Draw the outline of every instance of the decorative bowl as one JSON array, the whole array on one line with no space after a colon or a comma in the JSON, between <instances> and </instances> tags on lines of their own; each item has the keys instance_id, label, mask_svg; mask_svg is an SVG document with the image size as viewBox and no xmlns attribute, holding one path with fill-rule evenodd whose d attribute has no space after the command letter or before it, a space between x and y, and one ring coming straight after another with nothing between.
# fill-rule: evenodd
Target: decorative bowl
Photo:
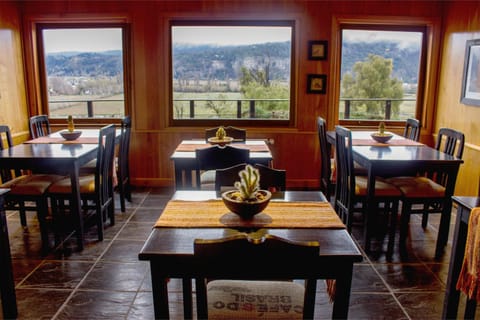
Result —
<instances>
[{"instance_id":1,"label":"decorative bowl","mask_svg":"<svg viewBox=\"0 0 480 320\"><path fill-rule=\"evenodd\" d=\"M63 130L65 131L61 131L60 134L64 139L70 141L78 139L81 136L82 132L83 131L75 131L69 132L71 131Z\"/></svg>"},{"instance_id":2,"label":"decorative bowl","mask_svg":"<svg viewBox=\"0 0 480 320\"><path fill-rule=\"evenodd\" d=\"M222 193L222 199L226 207L232 212L236 214L241 218L245 220L249 220L253 218L257 214L263 211L267 206L271 198L272 194L267 190L260 190L257 192L262 198L255 201L250 201L236 200L232 198L232 194L238 192L237 190L230 190Z\"/></svg>"},{"instance_id":3,"label":"decorative bowl","mask_svg":"<svg viewBox=\"0 0 480 320\"><path fill-rule=\"evenodd\" d=\"M208 142L213 145L218 145L223 146L229 144L234 140L233 137L229 137L227 136L222 139L218 139L217 137L212 137L208 138Z\"/></svg>"},{"instance_id":4,"label":"decorative bowl","mask_svg":"<svg viewBox=\"0 0 480 320\"><path fill-rule=\"evenodd\" d=\"M380 143L385 143L389 141L393 136L393 134L389 133L381 133L377 132L371 134L372 139Z\"/></svg>"}]
</instances>

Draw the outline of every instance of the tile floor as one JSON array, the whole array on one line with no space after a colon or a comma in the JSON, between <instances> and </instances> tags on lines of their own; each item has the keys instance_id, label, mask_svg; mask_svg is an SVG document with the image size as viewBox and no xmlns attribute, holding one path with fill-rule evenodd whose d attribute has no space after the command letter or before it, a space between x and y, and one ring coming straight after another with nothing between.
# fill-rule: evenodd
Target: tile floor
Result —
<instances>
[{"instance_id":1,"label":"tile floor","mask_svg":"<svg viewBox=\"0 0 480 320\"><path fill-rule=\"evenodd\" d=\"M40 240L35 215L31 212L28 217L29 232L24 232L20 225L17 212L7 212L19 314L19 319L153 319L153 311L149 263L138 260L138 254L148 236L155 221L172 193L170 189L138 189L134 191L132 203L127 203L127 212L121 213L117 202L116 225L106 228L104 242L97 242L94 229L87 236L87 245L82 252L73 252L68 256L52 253L44 258L40 254ZM440 262L433 259L438 219L434 214L430 219L428 228L424 232L420 225L420 219L412 219L410 228L409 257L394 254L392 261L387 261L385 255L386 244L379 241L373 243L371 255L364 255L364 261L355 265L352 285L349 315L350 319L437 319L441 318L451 242ZM172 319L182 318L181 284L173 279L169 287ZM331 315L331 307L321 282L318 287L316 319L328 319ZM353 236L361 238L361 226L354 226Z\"/></svg>"}]
</instances>

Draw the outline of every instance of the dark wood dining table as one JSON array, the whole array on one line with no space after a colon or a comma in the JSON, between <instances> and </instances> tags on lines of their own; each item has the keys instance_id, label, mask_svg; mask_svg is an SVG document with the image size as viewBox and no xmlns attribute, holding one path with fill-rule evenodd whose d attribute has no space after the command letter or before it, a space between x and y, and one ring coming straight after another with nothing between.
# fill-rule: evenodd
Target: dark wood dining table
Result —
<instances>
[{"instance_id":1,"label":"dark wood dining table","mask_svg":"<svg viewBox=\"0 0 480 320\"><path fill-rule=\"evenodd\" d=\"M337 280L333 305L332 318L347 318L352 277L353 263L362 261L362 254L339 219L341 227L329 228L300 226L290 227L256 227L242 228L222 226L214 226L206 227L196 223L196 215L192 214L188 221L189 227L181 226L163 226L159 227L157 223L139 254L139 260L150 261L155 318L169 319L168 292L168 278L177 278L184 279L183 293L184 297L184 315L186 319L192 316L191 309L192 300L191 293L191 280L203 272L198 270L193 251L194 238L213 239L220 238L240 232L264 232L292 240L305 241L318 241L320 245L319 259L310 263L318 265L318 278ZM273 194L273 199L265 211L273 216L272 208L268 209L275 202L293 204L300 203L305 206L310 214L322 216L318 208L319 204L330 214L338 217L322 193L318 191L287 191ZM176 200L193 202L187 208L211 206L215 203L205 204L205 201L218 201L218 194L214 191L176 191L170 203ZM165 211L161 214L175 217L174 211L168 209L168 215ZM199 216L206 217L209 213L201 212ZM178 210L184 214L185 210ZM176 204L181 209L181 204Z\"/></svg>"},{"instance_id":2,"label":"dark wood dining table","mask_svg":"<svg viewBox=\"0 0 480 320\"><path fill-rule=\"evenodd\" d=\"M45 137L37 138L4 150L0 150L0 164L1 168L21 169L39 173L49 173L70 176L72 189L72 194L74 194L72 206L77 213L81 213L81 204L79 184L79 173L80 169L83 165L96 158L98 145L99 129L82 129L82 135L77 141L65 141L57 132ZM82 251L84 242L83 231L78 238L78 249ZM83 230L83 221L80 214L76 214L77 218L78 230ZM48 238L42 239L45 251L47 250ZM120 130L117 130L116 139L118 142L120 135ZM48 213L41 213L45 215Z\"/></svg>"},{"instance_id":3,"label":"dark wood dining table","mask_svg":"<svg viewBox=\"0 0 480 320\"><path fill-rule=\"evenodd\" d=\"M352 149L355 162L366 168L368 172L367 203L367 212L375 212L368 209L369 204L373 204L372 200L375 196L375 177L412 176L425 170L441 172L448 176L448 181L445 192L445 196L448 200L442 211L436 246L435 255L437 257L441 256L448 239L452 203L450 198L454 195L455 184L459 168L463 160L444 153L426 145L403 137L395 134L393 138L387 143L378 143L369 137L372 131L352 131ZM327 140L331 145L335 145L335 131L327 131ZM368 242L369 237L365 237L366 242L365 247L369 247Z\"/></svg>"},{"instance_id":4,"label":"dark wood dining table","mask_svg":"<svg viewBox=\"0 0 480 320\"><path fill-rule=\"evenodd\" d=\"M196 189L192 184L192 174L197 174L196 171L197 163L195 149L211 147L212 145L204 141L206 140L183 140L176 148L170 158L174 162L175 178L175 184L176 190L189 190ZM229 145L240 148L246 148L250 150L250 159L252 164L258 163L268 166L273 158L272 154L267 144L264 140L254 140L248 139L244 142L236 142Z\"/></svg>"}]
</instances>

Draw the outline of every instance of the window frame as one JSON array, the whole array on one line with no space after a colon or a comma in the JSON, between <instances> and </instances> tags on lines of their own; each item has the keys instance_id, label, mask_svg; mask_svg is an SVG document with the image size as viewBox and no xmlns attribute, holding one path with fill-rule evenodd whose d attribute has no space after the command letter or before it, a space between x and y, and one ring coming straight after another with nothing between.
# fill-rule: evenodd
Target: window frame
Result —
<instances>
[{"instance_id":1,"label":"window frame","mask_svg":"<svg viewBox=\"0 0 480 320\"><path fill-rule=\"evenodd\" d=\"M436 18L388 17L376 17L368 16L364 17L334 16L334 20L332 33L337 40L333 45L339 52L332 66L332 80L334 85L332 85L330 101L335 107L328 116L329 121L352 128L376 128L381 120L339 120L340 97L342 32L343 28L354 29L364 29L394 31L410 31L423 32L422 45L422 50L420 58L418 87L417 90L417 101L415 115L418 120L422 123L422 131L431 130L432 124L432 116L434 111L435 95L435 81L438 71L436 64L439 58L439 38L440 22ZM387 124L390 128L403 128L406 121L388 121Z\"/></svg>"},{"instance_id":2,"label":"window frame","mask_svg":"<svg viewBox=\"0 0 480 320\"><path fill-rule=\"evenodd\" d=\"M121 117L103 117L79 118L75 121L77 125L104 125L114 123L119 125L123 117L130 114L131 106L131 86L129 80L131 76L130 57L130 24L123 22L104 22L88 21L86 22L40 22L35 24L36 39L38 68L39 72L39 95L41 103L40 109L40 113L50 115L48 93L48 77L46 69L46 58L44 50L43 35L43 30L50 29L85 29L118 28L122 29L123 82L124 84L124 115ZM48 118L52 126L65 124L65 120L60 118Z\"/></svg>"},{"instance_id":3,"label":"window frame","mask_svg":"<svg viewBox=\"0 0 480 320\"><path fill-rule=\"evenodd\" d=\"M267 20L234 20L182 19L173 19L169 21L168 32L168 46L169 50L168 59L169 74L168 83L168 111L169 125L173 127L213 127L221 125L228 125L246 127L294 127L296 119L296 111L297 91L295 71L296 67L295 41L296 21L289 19ZM249 26L268 27L266 26L290 27L292 31L291 38L290 77L290 89L289 116L288 120L277 119L273 120L245 118L239 119L174 119L173 94L173 49L172 28L176 26Z\"/></svg>"}]
</instances>

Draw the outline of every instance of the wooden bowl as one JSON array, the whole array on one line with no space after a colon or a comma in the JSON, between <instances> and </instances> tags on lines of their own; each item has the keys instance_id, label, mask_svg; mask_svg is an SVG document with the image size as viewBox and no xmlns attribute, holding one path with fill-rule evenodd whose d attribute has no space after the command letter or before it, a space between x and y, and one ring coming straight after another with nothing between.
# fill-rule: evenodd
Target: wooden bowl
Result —
<instances>
[{"instance_id":1,"label":"wooden bowl","mask_svg":"<svg viewBox=\"0 0 480 320\"><path fill-rule=\"evenodd\" d=\"M234 140L233 137L229 137L227 136L222 139L219 139L215 137L212 137L208 138L208 142L213 145L218 145L223 146L229 144Z\"/></svg>"},{"instance_id":2,"label":"wooden bowl","mask_svg":"<svg viewBox=\"0 0 480 320\"><path fill-rule=\"evenodd\" d=\"M82 132L83 131L75 131L69 132L71 131L63 130L65 131L61 131L60 134L64 139L70 141L78 139L81 136Z\"/></svg>"},{"instance_id":3,"label":"wooden bowl","mask_svg":"<svg viewBox=\"0 0 480 320\"><path fill-rule=\"evenodd\" d=\"M241 201L232 199L230 195L233 193L238 192L237 190L231 190L223 193L222 195L222 199L226 207L232 212L236 214L241 218L245 220L249 220L253 218L257 214L263 211L267 207L272 195L268 190L259 190L258 193L260 193L264 196L262 200L255 201L251 202L247 201Z\"/></svg>"},{"instance_id":4,"label":"wooden bowl","mask_svg":"<svg viewBox=\"0 0 480 320\"><path fill-rule=\"evenodd\" d=\"M393 136L393 134L389 133L383 133L383 134L376 132L378 133L372 133L371 136L374 140L380 143L385 143L389 141Z\"/></svg>"}]
</instances>

